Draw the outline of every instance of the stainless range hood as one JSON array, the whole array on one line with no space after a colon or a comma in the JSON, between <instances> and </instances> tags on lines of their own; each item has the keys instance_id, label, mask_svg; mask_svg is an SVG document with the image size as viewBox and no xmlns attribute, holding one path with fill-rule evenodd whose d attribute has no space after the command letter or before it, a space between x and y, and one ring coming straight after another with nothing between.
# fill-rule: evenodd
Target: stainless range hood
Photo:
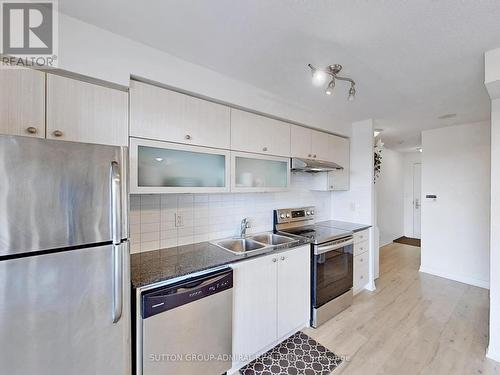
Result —
<instances>
[{"instance_id":1,"label":"stainless range hood","mask_svg":"<svg viewBox=\"0 0 500 375\"><path fill-rule=\"evenodd\" d=\"M320 160L312 159L292 158L291 163L291 171L314 173L321 172L326 172L336 170L340 170L345 169L341 166L333 162Z\"/></svg>"}]
</instances>

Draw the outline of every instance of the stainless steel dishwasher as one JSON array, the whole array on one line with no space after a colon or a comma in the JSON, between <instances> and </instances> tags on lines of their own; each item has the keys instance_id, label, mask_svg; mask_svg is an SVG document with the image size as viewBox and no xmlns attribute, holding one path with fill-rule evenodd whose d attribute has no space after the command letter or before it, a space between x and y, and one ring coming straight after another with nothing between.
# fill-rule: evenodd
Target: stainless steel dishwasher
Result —
<instances>
[{"instance_id":1,"label":"stainless steel dishwasher","mask_svg":"<svg viewBox=\"0 0 500 375\"><path fill-rule=\"evenodd\" d=\"M182 375L200 374L217 375L224 373L231 368L232 338L232 300L233 270L229 268L190 278L179 282L148 290L142 292L139 321L141 333L137 349L142 351L137 373L144 375L165 375L169 374Z\"/></svg>"}]
</instances>

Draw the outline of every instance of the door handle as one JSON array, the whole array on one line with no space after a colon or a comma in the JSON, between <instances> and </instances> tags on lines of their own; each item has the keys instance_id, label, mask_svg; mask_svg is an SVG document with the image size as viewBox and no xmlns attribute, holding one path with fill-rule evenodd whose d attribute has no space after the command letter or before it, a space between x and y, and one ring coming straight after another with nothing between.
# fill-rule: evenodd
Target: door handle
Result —
<instances>
[{"instance_id":1,"label":"door handle","mask_svg":"<svg viewBox=\"0 0 500 375\"><path fill-rule=\"evenodd\" d=\"M122 228L121 215L121 180L119 164L115 160L111 164L111 233L113 244L117 245L121 243L122 235L121 226Z\"/></svg>"},{"instance_id":2,"label":"door handle","mask_svg":"<svg viewBox=\"0 0 500 375\"><path fill-rule=\"evenodd\" d=\"M113 313L113 323L115 324L119 322L122 316L123 304L123 245L114 245L113 248Z\"/></svg>"}]
</instances>

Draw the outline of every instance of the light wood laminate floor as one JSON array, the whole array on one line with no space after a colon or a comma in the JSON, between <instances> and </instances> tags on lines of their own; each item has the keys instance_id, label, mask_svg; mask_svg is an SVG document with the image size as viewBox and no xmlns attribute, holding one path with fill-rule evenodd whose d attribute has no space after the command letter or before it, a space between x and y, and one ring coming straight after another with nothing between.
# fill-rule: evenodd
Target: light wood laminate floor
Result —
<instances>
[{"instance_id":1,"label":"light wood laminate floor","mask_svg":"<svg viewBox=\"0 0 500 375\"><path fill-rule=\"evenodd\" d=\"M386 375L439 374L500 374L500 364L485 358L488 336L489 299L487 290L418 272L420 261L420 248L394 243L381 248L380 278L376 282L376 292L364 291L357 295L352 306L317 329L306 329L306 333L337 354L350 357L331 374L353 375L382 374Z\"/></svg>"}]
</instances>

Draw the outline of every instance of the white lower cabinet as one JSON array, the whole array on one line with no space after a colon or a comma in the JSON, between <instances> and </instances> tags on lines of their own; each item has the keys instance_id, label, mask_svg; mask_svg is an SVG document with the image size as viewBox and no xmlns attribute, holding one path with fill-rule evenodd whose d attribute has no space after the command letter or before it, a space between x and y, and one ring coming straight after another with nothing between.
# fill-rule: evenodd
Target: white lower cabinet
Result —
<instances>
[{"instance_id":1,"label":"white lower cabinet","mask_svg":"<svg viewBox=\"0 0 500 375\"><path fill-rule=\"evenodd\" d=\"M277 332L278 339L285 337L293 330L302 325L309 320L310 310L310 245L306 247L280 254L278 258L278 276L277 287L278 291L277 308L278 308L277 315Z\"/></svg>"},{"instance_id":2,"label":"white lower cabinet","mask_svg":"<svg viewBox=\"0 0 500 375\"><path fill-rule=\"evenodd\" d=\"M236 263L233 267L234 271L233 302L233 367L230 373L238 369L275 345L284 338L306 326L309 320L310 292L310 246L307 245L276 254L272 254Z\"/></svg>"}]
</instances>

